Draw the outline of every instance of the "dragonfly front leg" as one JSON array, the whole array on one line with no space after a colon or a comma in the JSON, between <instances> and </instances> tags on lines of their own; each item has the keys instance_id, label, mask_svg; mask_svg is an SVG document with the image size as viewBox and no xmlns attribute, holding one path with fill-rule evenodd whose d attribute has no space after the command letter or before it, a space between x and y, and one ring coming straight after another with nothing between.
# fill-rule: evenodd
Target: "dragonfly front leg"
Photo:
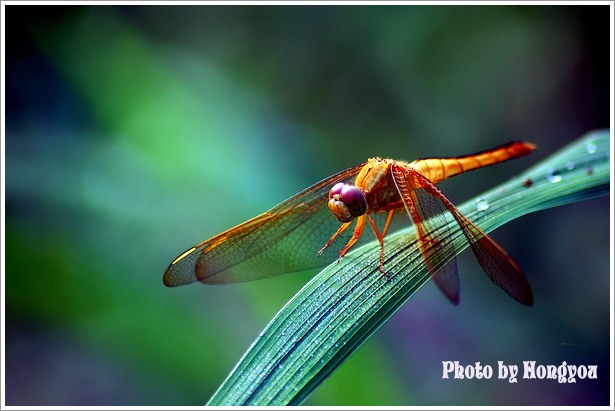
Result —
<instances>
[{"instance_id":1,"label":"dragonfly front leg","mask_svg":"<svg viewBox=\"0 0 615 411\"><path fill-rule=\"evenodd\" d=\"M357 218L357 226L356 226L352 236L344 248L340 251L338 261L344 256L347 252L360 238L363 232L365 224L365 219L364 215ZM348 228L352 222L347 222L342 224L335 234L331 237L323 248L319 250L318 255L319 257L334 241L334 240Z\"/></svg>"},{"instance_id":2,"label":"dragonfly front leg","mask_svg":"<svg viewBox=\"0 0 615 411\"><path fill-rule=\"evenodd\" d=\"M365 219L366 219L365 215L357 217L357 224L355 228L352 236L344 248L340 252L338 262L347 252L361 237L364 230L365 224Z\"/></svg>"},{"instance_id":3,"label":"dragonfly front leg","mask_svg":"<svg viewBox=\"0 0 615 411\"><path fill-rule=\"evenodd\" d=\"M338 230L333 235L328 241L323 248L321 248L318 252L318 256L319 256L333 243L336 238L346 230L351 223L352 222L347 222L342 224Z\"/></svg>"},{"instance_id":4,"label":"dragonfly front leg","mask_svg":"<svg viewBox=\"0 0 615 411\"><path fill-rule=\"evenodd\" d=\"M357 225L354 229L352 236L344 248L341 249L339 258L337 259L338 263L346 254L359 239L363 234L363 230L365 227L365 216L363 215L357 218ZM333 236L327 245L339 234L347 228L343 226L351 223L345 223L340 228L337 233Z\"/></svg>"}]
</instances>

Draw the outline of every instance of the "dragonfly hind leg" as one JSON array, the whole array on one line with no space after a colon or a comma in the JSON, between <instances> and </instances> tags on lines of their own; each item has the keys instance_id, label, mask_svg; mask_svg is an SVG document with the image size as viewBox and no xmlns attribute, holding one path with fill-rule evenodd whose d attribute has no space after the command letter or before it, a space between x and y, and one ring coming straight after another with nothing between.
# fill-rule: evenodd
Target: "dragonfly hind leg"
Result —
<instances>
[{"instance_id":1,"label":"dragonfly hind leg","mask_svg":"<svg viewBox=\"0 0 615 411\"><path fill-rule=\"evenodd\" d=\"M384 269L384 256L385 258L384 250L384 237L385 237L393 215L394 211L390 210L384 227L382 233L380 233L376 224L373 219L369 215L367 218L373 231L379 242L380 246L380 258L379 271L387 277L387 280L391 280L391 275L387 273Z\"/></svg>"}]
</instances>

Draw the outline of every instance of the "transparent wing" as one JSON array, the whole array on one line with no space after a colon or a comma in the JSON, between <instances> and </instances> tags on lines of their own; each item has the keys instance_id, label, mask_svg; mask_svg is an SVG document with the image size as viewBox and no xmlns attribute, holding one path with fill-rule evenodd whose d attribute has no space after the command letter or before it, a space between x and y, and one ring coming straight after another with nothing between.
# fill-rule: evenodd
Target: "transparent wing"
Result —
<instances>
[{"instance_id":1,"label":"transparent wing","mask_svg":"<svg viewBox=\"0 0 615 411\"><path fill-rule=\"evenodd\" d=\"M420 211L416 213L422 218L431 215L438 210L435 204L444 205L456 220L469 243L479 263L489 278L516 300L525 305L531 306L533 302L533 294L527 280L518 265L504 250L458 210L432 182L418 172L397 166L398 174L405 185L413 189L412 198ZM427 235L421 243L436 244L449 252L453 246L449 236L445 235L446 231L439 230L437 234ZM436 282L450 299L448 292L454 285L450 278L451 267L448 274L445 270L444 283L440 272L435 278ZM436 224L421 222L423 231L436 228L446 220L437 218L432 219ZM430 256L428 265L435 265ZM457 278L456 264L453 272ZM458 277L456 282L458 291Z\"/></svg>"},{"instance_id":2,"label":"transparent wing","mask_svg":"<svg viewBox=\"0 0 615 411\"><path fill-rule=\"evenodd\" d=\"M217 284L255 280L281 274L301 271L325 265L335 259L339 251L332 246L318 258L317 253L341 224L330 212L327 206L329 189L337 182L353 182L364 163L338 173L319 182L260 215L199 244L191 248L176 258L166 270L163 280L166 286L177 286L199 281L209 284Z\"/></svg>"},{"instance_id":3,"label":"transparent wing","mask_svg":"<svg viewBox=\"0 0 615 411\"><path fill-rule=\"evenodd\" d=\"M416 171L396 163L391 166L391 170L395 184L406 209L408 215L417 228L418 242L427 267L438 287L453 304L459 304L459 279L456 258L452 258L440 268L441 262L446 256L454 255L454 244L444 216L445 209L440 197L435 195L425 187L426 181L431 186L435 187L432 183Z\"/></svg>"}]
</instances>

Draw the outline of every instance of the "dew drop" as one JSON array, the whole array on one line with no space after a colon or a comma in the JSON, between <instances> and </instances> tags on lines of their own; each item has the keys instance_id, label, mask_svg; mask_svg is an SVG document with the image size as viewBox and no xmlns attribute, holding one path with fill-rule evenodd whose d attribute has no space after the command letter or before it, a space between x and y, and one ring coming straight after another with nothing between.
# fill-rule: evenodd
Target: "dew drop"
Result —
<instances>
[{"instance_id":1,"label":"dew drop","mask_svg":"<svg viewBox=\"0 0 615 411\"><path fill-rule=\"evenodd\" d=\"M476 206L478 211L483 211L488 209L489 207L489 203L486 201L481 199L477 199L476 202Z\"/></svg>"},{"instance_id":2,"label":"dew drop","mask_svg":"<svg viewBox=\"0 0 615 411\"><path fill-rule=\"evenodd\" d=\"M597 148L595 144L591 143L590 143L586 145L587 152L591 154L596 152Z\"/></svg>"},{"instance_id":3,"label":"dew drop","mask_svg":"<svg viewBox=\"0 0 615 411\"><path fill-rule=\"evenodd\" d=\"M556 171L552 170L551 169L547 175L547 180L551 182L552 183L556 183L560 181L561 181L562 177Z\"/></svg>"},{"instance_id":4,"label":"dew drop","mask_svg":"<svg viewBox=\"0 0 615 411\"><path fill-rule=\"evenodd\" d=\"M574 165L575 166L573 162L567 162L566 164L566 168L567 170L571 170L574 169Z\"/></svg>"}]
</instances>

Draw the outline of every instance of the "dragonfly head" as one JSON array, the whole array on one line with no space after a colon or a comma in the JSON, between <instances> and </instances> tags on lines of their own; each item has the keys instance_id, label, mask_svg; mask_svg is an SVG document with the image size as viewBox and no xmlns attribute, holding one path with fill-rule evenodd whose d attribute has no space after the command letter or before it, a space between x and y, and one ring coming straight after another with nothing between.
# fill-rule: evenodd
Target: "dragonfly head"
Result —
<instances>
[{"instance_id":1,"label":"dragonfly head","mask_svg":"<svg viewBox=\"0 0 615 411\"><path fill-rule=\"evenodd\" d=\"M365 197L363 193L358 187L340 182L333 186L329 193L329 199L328 206L334 216L341 222L348 222L359 216L364 215L367 211L368 205Z\"/></svg>"}]
</instances>

